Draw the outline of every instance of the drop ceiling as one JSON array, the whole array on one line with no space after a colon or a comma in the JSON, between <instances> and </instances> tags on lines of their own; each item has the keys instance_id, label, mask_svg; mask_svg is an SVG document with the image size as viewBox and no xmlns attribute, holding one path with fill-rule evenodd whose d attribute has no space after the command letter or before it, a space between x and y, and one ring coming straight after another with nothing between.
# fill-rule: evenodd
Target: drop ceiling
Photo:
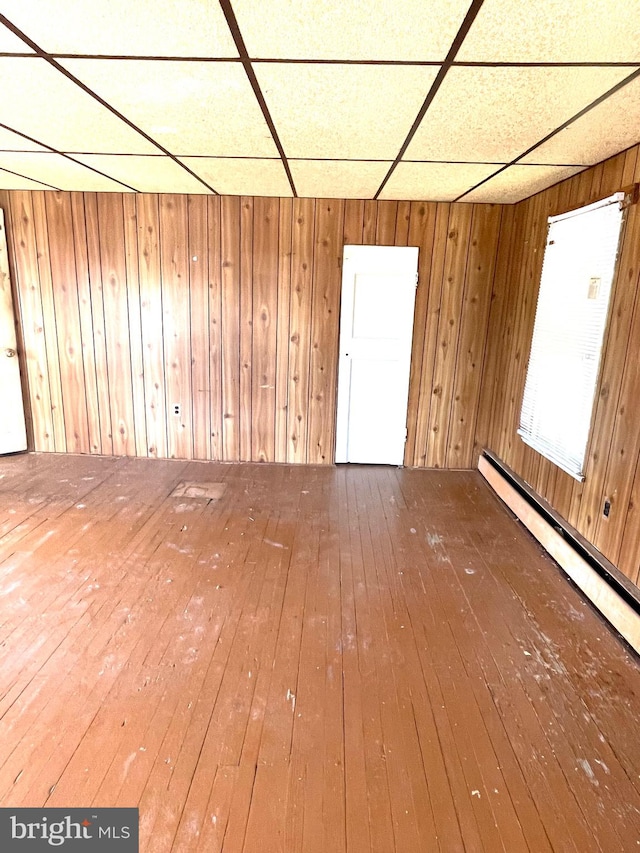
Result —
<instances>
[{"instance_id":1,"label":"drop ceiling","mask_svg":"<svg viewBox=\"0 0 640 853\"><path fill-rule=\"evenodd\" d=\"M640 141L640 0L483 0L156 0L1 0L0 17L0 188L198 193L514 203Z\"/></svg>"}]
</instances>

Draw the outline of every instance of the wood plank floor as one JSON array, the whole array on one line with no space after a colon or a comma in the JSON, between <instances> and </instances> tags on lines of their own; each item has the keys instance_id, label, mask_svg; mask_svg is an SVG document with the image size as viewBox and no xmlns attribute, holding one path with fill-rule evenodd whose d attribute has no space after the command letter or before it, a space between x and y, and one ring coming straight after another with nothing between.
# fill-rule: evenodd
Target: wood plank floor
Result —
<instances>
[{"instance_id":1,"label":"wood plank floor","mask_svg":"<svg viewBox=\"0 0 640 853\"><path fill-rule=\"evenodd\" d=\"M574 851L632 851L640 847L640 670L633 656L498 501L477 472L217 464L27 454L0 459L0 806L140 806L142 852L355 853ZM225 483L221 500L169 496L180 481Z\"/></svg>"}]
</instances>

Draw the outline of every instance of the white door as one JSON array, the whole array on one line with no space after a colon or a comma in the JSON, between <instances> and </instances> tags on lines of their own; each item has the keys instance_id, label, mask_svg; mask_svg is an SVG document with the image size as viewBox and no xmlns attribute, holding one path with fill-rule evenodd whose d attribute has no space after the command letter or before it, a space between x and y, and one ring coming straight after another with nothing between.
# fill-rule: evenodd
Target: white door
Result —
<instances>
[{"instance_id":1,"label":"white door","mask_svg":"<svg viewBox=\"0 0 640 853\"><path fill-rule=\"evenodd\" d=\"M342 286L336 442L336 462L402 465L404 457L415 295L417 280L418 247L348 246L344 247Z\"/></svg>"},{"instance_id":2,"label":"white door","mask_svg":"<svg viewBox=\"0 0 640 853\"><path fill-rule=\"evenodd\" d=\"M26 450L27 444L25 422L17 348L16 335L8 260L6 235L3 212L0 208L0 454Z\"/></svg>"}]
</instances>

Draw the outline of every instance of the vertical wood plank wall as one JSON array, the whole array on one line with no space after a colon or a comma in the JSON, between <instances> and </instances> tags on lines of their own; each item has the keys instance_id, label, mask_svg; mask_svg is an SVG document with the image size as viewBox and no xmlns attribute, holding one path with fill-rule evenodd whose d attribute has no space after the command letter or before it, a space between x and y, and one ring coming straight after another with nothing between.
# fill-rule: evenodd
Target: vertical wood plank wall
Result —
<instances>
[{"instance_id":1,"label":"vertical wood plank wall","mask_svg":"<svg viewBox=\"0 0 640 853\"><path fill-rule=\"evenodd\" d=\"M529 353L545 241L547 217L600 199L640 179L639 145L620 154L504 211L489 326L488 352L476 438L478 444L489 447L636 584L640 576L640 204L629 208L622 242L607 331L583 484L577 482L522 442L516 433ZM612 502L608 519L602 513L605 497Z\"/></svg>"},{"instance_id":2,"label":"vertical wood plank wall","mask_svg":"<svg viewBox=\"0 0 640 853\"><path fill-rule=\"evenodd\" d=\"M333 462L342 252L343 244L419 245L420 281L416 305L406 463L414 466L468 467L474 464L474 444L492 288L503 207L440 203L2 191L0 197L8 222L9 247L22 326L34 450L224 460L246 460L327 464Z\"/></svg>"}]
</instances>

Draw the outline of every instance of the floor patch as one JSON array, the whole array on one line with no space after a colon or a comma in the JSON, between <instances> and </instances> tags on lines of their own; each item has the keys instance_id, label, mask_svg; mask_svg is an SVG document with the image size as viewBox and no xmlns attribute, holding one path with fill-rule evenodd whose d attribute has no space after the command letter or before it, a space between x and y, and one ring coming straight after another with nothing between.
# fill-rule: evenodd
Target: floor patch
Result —
<instances>
[{"instance_id":1,"label":"floor patch","mask_svg":"<svg viewBox=\"0 0 640 853\"><path fill-rule=\"evenodd\" d=\"M196 482L184 481L179 483L171 493L170 497L191 498L201 498L209 500L219 500L223 495L226 489L226 483L206 482Z\"/></svg>"}]
</instances>

